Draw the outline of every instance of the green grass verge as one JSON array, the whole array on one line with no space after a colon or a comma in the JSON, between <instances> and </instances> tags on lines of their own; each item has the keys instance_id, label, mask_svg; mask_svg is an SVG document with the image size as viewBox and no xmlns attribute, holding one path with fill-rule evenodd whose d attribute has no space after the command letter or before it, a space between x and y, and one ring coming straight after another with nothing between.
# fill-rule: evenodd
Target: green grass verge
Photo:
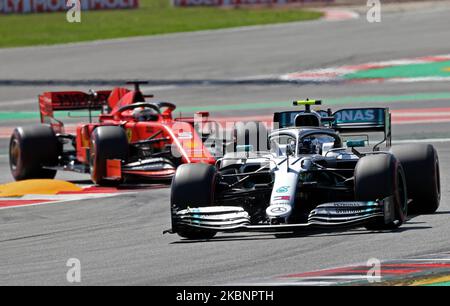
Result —
<instances>
[{"instance_id":1,"label":"green grass verge","mask_svg":"<svg viewBox=\"0 0 450 306\"><path fill-rule=\"evenodd\" d=\"M9 47L39 45L45 45L74 42L158 34L234 27L241 26L288 22L317 19L323 13L296 9L272 9L268 8L248 9L192 8L172 8L168 0L140 0L140 9L132 10L98 11L82 12L81 23L67 23L66 18L66 12L54 13L19 15L0 15L0 47Z\"/></svg>"}]
</instances>

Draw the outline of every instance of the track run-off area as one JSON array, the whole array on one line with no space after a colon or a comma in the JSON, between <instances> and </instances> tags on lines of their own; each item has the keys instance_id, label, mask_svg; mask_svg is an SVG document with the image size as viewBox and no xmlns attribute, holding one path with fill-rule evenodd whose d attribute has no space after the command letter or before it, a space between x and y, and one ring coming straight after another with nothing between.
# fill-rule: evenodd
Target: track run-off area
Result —
<instances>
[{"instance_id":1,"label":"track run-off area","mask_svg":"<svg viewBox=\"0 0 450 306\"><path fill-rule=\"evenodd\" d=\"M4 196L0 202L0 285L70 285L66 280L67 260L77 257L81 264L82 285L212 285L235 284L360 284L358 277L365 274L365 263L373 257L382 261L382 280L392 283L423 285L448 283L449 268L450 202L450 59L450 38L449 7L384 14L381 23L369 24L364 17L334 21L326 20L193 33L166 35L45 47L0 49L0 184L11 182L7 155L10 133L15 126L35 124L39 121L37 95L45 91L102 89L114 86L125 80L143 79L151 83L143 89L161 100L175 102L181 115L205 110L220 121L255 119L269 121L274 111L291 109L291 100L307 98L323 99L323 107L386 106L392 110L394 143L431 142L437 148L441 167L442 201L438 212L432 215L414 216L400 229L390 232L371 232L361 229L333 232L316 232L299 236L277 238L268 234L221 234L209 241L186 241L174 235L162 235L170 227L169 206L170 188L164 185L145 185L138 189L100 190L89 181L89 176L69 173L58 173L57 179L69 181L82 189L61 195L48 196L51 203L10 206ZM69 132L79 119L62 117ZM36 200L35 195L29 195L19 200ZM103 192L109 196L99 196Z\"/></svg>"}]
</instances>

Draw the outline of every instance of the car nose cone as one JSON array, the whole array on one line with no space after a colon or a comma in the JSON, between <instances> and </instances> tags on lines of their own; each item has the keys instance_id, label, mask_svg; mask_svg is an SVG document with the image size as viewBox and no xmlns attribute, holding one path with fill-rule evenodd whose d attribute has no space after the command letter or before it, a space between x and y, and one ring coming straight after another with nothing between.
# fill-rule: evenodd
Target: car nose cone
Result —
<instances>
[{"instance_id":1,"label":"car nose cone","mask_svg":"<svg viewBox=\"0 0 450 306\"><path fill-rule=\"evenodd\" d=\"M269 218L282 218L287 217L290 215L291 211L291 206L286 204L274 204L276 205L271 205L266 209L266 213Z\"/></svg>"}]
</instances>

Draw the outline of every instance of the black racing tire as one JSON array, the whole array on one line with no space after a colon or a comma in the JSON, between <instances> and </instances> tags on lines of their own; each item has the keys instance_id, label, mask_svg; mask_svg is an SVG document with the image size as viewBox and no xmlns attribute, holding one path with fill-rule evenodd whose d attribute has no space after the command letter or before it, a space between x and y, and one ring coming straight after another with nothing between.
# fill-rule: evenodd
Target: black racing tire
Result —
<instances>
[{"instance_id":1,"label":"black racing tire","mask_svg":"<svg viewBox=\"0 0 450 306\"><path fill-rule=\"evenodd\" d=\"M50 125L39 125L30 127L19 127L14 130L10 138L9 151L9 161L11 173L15 180L38 179L53 179L58 171L44 168L46 166L56 166L58 162L58 157L62 150L62 146Z\"/></svg>"},{"instance_id":2,"label":"black racing tire","mask_svg":"<svg viewBox=\"0 0 450 306\"><path fill-rule=\"evenodd\" d=\"M179 166L173 178L171 188L171 205L172 211L179 211L188 208L189 205L195 205L195 207L206 207L214 205L214 195L217 176L217 171L214 166L207 164L200 163L198 164L184 164ZM182 227L177 225L172 218L172 230L182 237L189 239L211 239L216 235L216 231L204 230L199 230Z\"/></svg>"},{"instance_id":3,"label":"black racing tire","mask_svg":"<svg viewBox=\"0 0 450 306\"><path fill-rule=\"evenodd\" d=\"M439 161L436 149L431 144L408 144L406 145L393 146L389 151L395 155L402 165L406 175L406 181L408 192L408 198L412 200L410 207L410 212L416 214L433 214L439 207L441 195Z\"/></svg>"},{"instance_id":4,"label":"black racing tire","mask_svg":"<svg viewBox=\"0 0 450 306\"><path fill-rule=\"evenodd\" d=\"M408 205L406 181L405 174L399 161L391 154L375 154L365 156L360 159L356 165L354 174L355 184L355 199L358 201L371 201L380 200L392 196L394 197L395 213L395 221L389 224L385 224L384 218L377 219L372 223L365 226L370 230L385 230L398 228L406 219L408 211Z\"/></svg>"},{"instance_id":5,"label":"black racing tire","mask_svg":"<svg viewBox=\"0 0 450 306\"><path fill-rule=\"evenodd\" d=\"M128 158L129 148L128 140L124 129L118 126L100 126L95 129L91 135L90 158L90 172L92 181L96 184L102 186L106 186L117 185L121 183L121 180L109 180L105 179L106 175L106 163L108 159L119 159L125 162Z\"/></svg>"},{"instance_id":6,"label":"black racing tire","mask_svg":"<svg viewBox=\"0 0 450 306\"><path fill-rule=\"evenodd\" d=\"M234 125L233 130L232 136L233 140L232 146L227 148L227 152L236 152L237 145L252 145L254 151L268 151L268 131L264 123L260 121L250 121L248 122L238 122Z\"/></svg>"}]
</instances>

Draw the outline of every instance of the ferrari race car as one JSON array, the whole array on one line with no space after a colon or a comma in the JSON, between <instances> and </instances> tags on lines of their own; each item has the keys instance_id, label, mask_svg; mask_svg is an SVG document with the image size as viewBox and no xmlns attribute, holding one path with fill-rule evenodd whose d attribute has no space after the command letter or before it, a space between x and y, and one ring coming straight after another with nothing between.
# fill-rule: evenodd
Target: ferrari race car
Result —
<instances>
[{"instance_id":1,"label":"ferrari race car","mask_svg":"<svg viewBox=\"0 0 450 306\"><path fill-rule=\"evenodd\" d=\"M168 181L173 177L176 167L184 163L198 163L215 164L215 158L203 144L202 137L195 128L193 118L172 118L172 112L177 108L174 104L166 102L146 102L144 98L150 98L154 96L145 96L140 89L140 85L146 82L129 82L135 86L134 91L119 87L112 90L85 93L81 92L46 92L39 96L39 104L42 124L36 126L16 128L11 135L9 153L11 173L15 180L21 180L37 178L54 178L58 170L67 170L90 174L93 182L100 185L116 184L128 179L149 179ZM55 111L73 111L86 109L89 113L89 122L77 124L75 134L66 133L64 124L53 116ZM95 123L92 119L92 111L101 111ZM207 120L208 113L198 113L202 120Z\"/></svg>"},{"instance_id":2,"label":"ferrari race car","mask_svg":"<svg viewBox=\"0 0 450 306\"><path fill-rule=\"evenodd\" d=\"M436 212L440 201L440 184L438 155L434 147L428 144L416 144L391 146L391 120L388 108L365 108L318 111L311 110L311 105L320 104L319 100L294 101L294 105L305 105L305 109L275 113L273 123L274 129L268 133L261 125L251 128L234 130L237 138L244 139L236 144L237 151L228 153L214 164L186 164L179 167L173 179L171 190L171 210L172 228L168 232L190 239L208 239L220 232L252 231L271 232L295 232L312 228L339 228L364 226L370 230L386 230L398 228L407 219L408 209L416 214ZM253 147L264 142L260 134L267 134L267 149ZM369 134L382 136L375 145L371 144ZM251 134L259 135L253 144Z\"/></svg>"}]
</instances>

